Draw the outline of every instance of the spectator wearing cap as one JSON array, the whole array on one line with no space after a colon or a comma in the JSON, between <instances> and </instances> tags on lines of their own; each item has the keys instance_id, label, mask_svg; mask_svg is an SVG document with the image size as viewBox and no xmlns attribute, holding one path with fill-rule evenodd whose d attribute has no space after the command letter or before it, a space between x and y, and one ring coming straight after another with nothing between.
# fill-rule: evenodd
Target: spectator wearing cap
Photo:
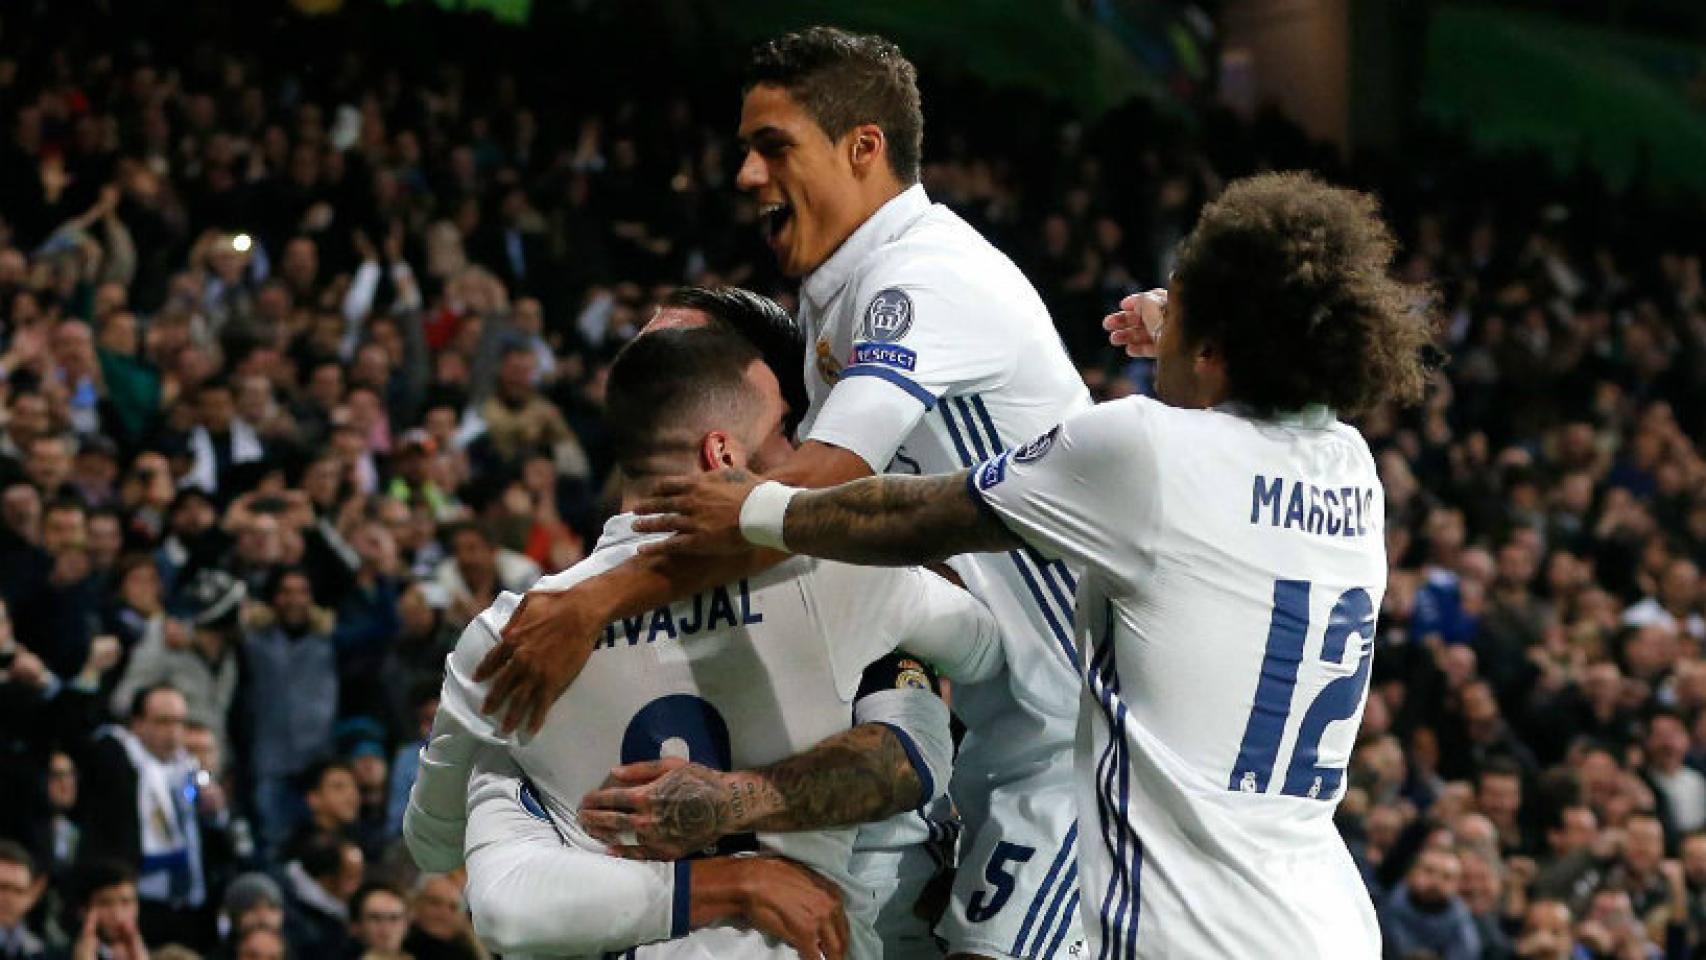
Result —
<instances>
[{"instance_id":1,"label":"spectator wearing cap","mask_svg":"<svg viewBox=\"0 0 1706 960\"><path fill-rule=\"evenodd\" d=\"M309 578L303 571L292 569L276 577L266 604L252 607L244 629L243 653L248 685L241 703L248 721L247 753L254 782L254 807L263 851L274 852L288 839L303 815L294 782L315 760L330 753L340 685L336 650L332 636L333 616L315 606Z\"/></svg>"},{"instance_id":2,"label":"spectator wearing cap","mask_svg":"<svg viewBox=\"0 0 1706 960\"><path fill-rule=\"evenodd\" d=\"M1443 960L1480 960L1482 945L1475 920L1459 894L1462 880L1461 864L1456 853L1447 848L1429 847L1420 853L1405 878L1388 895L1379 912L1386 956L1400 960L1421 951L1430 951Z\"/></svg>"},{"instance_id":3,"label":"spectator wearing cap","mask_svg":"<svg viewBox=\"0 0 1706 960\"><path fill-rule=\"evenodd\" d=\"M116 502L119 473L119 454L115 442L105 434L93 434L80 441L73 463L71 482L82 502L92 509L110 507Z\"/></svg>"},{"instance_id":4,"label":"spectator wearing cap","mask_svg":"<svg viewBox=\"0 0 1706 960\"><path fill-rule=\"evenodd\" d=\"M124 673L112 695L113 711L120 714L140 690L166 683L184 696L188 720L208 726L223 752L230 749L227 720L235 700L239 678L237 649L240 639L240 615L247 592L243 584L220 569L204 569L195 573L179 594L173 618L160 614L150 619ZM132 567L133 575L147 576L136 571L152 571L146 566Z\"/></svg>"},{"instance_id":5,"label":"spectator wearing cap","mask_svg":"<svg viewBox=\"0 0 1706 960\"><path fill-rule=\"evenodd\" d=\"M47 875L36 868L34 858L20 845L10 841L0 841L0 960L44 960L48 955L47 945L37 931L30 929L26 919L47 887Z\"/></svg>"},{"instance_id":6,"label":"spectator wearing cap","mask_svg":"<svg viewBox=\"0 0 1706 960\"><path fill-rule=\"evenodd\" d=\"M187 709L182 693L165 684L140 689L132 699L127 727L107 726L96 739L84 764L82 857L86 860L112 859L137 866L136 891L142 902L142 923L149 942L178 942L197 947L206 943L208 931L201 911L208 901L203 854L201 816L196 805L198 765L183 744Z\"/></svg>"},{"instance_id":7,"label":"spectator wearing cap","mask_svg":"<svg viewBox=\"0 0 1706 960\"><path fill-rule=\"evenodd\" d=\"M452 496L440 487L432 475L432 466L438 449L437 442L424 428L414 428L402 434L392 461L393 476L386 490L388 496L410 506L424 504L436 518L446 516L457 506Z\"/></svg>"},{"instance_id":8,"label":"spectator wearing cap","mask_svg":"<svg viewBox=\"0 0 1706 960\"><path fill-rule=\"evenodd\" d=\"M234 945L239 936L255 928L262 928L282 932L284 924L284 894L278 883L264 872L250 872L238 876L226 887L218 920L220 938L228 945Z\"/></svg>"},{"instance_id":9,"label":"spectator wearing cap","mask_svg":"<svg viewBox=\"0 0 1706 960\"><path fill-rule=\"evenodd\" d=\"M345 755L359 798L359 809L350 831L370 860L379 860L396 835L389 830L388 815L388 799L389 772L381 727L369 718L361 717L350 721L347 733L353 740Z\"/></svg>"}]
</instances>

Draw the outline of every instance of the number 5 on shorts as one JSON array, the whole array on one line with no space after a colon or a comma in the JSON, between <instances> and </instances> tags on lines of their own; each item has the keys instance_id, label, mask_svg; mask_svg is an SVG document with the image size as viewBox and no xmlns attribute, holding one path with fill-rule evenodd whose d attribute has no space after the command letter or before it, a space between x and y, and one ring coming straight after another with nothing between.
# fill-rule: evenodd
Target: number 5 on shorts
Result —
<instances>
[{"instance_id":1,"label":"number 5 on shorts","mask_svg":"<svg viewBox=\"0 0 1706 960\"><path fill-rule=\"evenodd\" d=\"M984 872L984 878L993 887L991 891L977 890L967 904L966 917L969 922L982 923L994 917L1006 904L1014 891L1016 880L1014 874L1005 868L1008 863L1021 864L1031 860L1035 852L1035 848L1003 841L996 844Z\"/></svg>"}]
</instances>

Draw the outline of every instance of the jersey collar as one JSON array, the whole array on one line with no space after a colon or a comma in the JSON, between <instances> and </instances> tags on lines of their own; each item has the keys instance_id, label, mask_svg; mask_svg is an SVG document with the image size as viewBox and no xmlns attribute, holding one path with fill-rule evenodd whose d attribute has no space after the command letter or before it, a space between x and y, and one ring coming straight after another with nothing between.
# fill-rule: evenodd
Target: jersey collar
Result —
<instances>
[{"instance_id":1,"label":"jersey collar","mask_svg":"<svg viewBox=\"0 0 1706 960\"><path fill-rule=\"evenodd\" d=\"M922 184L915 184L889 200L859 226L827 260L805 278L800 290L819 316L827 305L846 285L860 263L873 251L897 238L930 209L931 203Z\"/></svg>"},{"instance_id":2,"label":"jersey collar","mask_svg":"<svg viewBox=\"0 0 1706 960\"><path fill-rule=\"evenodd\" d=\"M1324 404L1310 404L1296 410L1278 411L1264 417L1256 418L1249 407L1235 401L1227 401L1214 407L1215 410L1250 419L1260 419L1265 422L1283 426L1297 427L1307 429L1320 429L1330 426L1336 419L1335 410Z\"/></svg>"}]
</instances>

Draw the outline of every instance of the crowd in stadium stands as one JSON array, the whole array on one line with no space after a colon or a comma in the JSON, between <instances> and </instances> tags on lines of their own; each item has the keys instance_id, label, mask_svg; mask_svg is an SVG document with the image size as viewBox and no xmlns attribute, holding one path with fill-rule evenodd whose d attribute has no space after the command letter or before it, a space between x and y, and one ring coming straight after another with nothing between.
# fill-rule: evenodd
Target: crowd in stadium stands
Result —
<instances>
[{"instance_id":1,"label":"crowd in stadium stands","mask_svg":"<svg viewBox=\"0 0 1706 960\"><path fill-rule=\"evenodd\" d=\"M113 31L111 47L6 23L0 54L0 957L480 957L454 877L417 877L399 842L399 822L446 653L463 625L497 595L580 559L608 506L609 447L598 415L602 370L672 283L740 283L791 301L733 184L735 77L642 102L535 97L524 72L482 61L400 70L352 34L297 69L265 57L266 36L186 46L170 59ZM1265 166L1310 166L1380 192L1405 244L1400 270L1436 289L1443 373L1423 410L1378 412L1363 424L1387 488L1390 573L1365 717L1339 821L1375 897L1391 957L1687 958L1706 946L1706 316L1698 221L1639 184L1614 192L1585 172L1556 177L1540 161L1473 159L1451 139L1420 138L1395 160L1347 164L1270 116L1247 122L1204 107L1187 123L1139 105L1085 125L982 89L932 84L926 62L926 186L1007 250L1039 287L1098 398L1145 389L1148 371L1106 348L1098 322L1124 292L1165 283L1170 250L1221 183Z\"/></svg>"}]
</instances>

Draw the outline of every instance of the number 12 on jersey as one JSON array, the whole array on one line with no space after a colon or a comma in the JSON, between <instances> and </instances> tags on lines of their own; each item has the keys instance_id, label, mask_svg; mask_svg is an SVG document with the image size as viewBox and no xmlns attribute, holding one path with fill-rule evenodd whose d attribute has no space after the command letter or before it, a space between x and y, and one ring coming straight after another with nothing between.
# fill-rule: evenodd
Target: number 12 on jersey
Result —
<instances>
[{"instance_id":1,"label":"number 12 on jersey","mask_svg":"<svg viewBox=\"0 0 1706 960\"><path fill-rule=\"evenodd\" d=\"M1336 797L1345 769L1343 763L1323 767L1319 761L1321 740L1329 724L1354 716L1368 684L1375 620L1372 601L1366 589L1352 588L1339 596L1329 616L1318 661L1341 667L1350 639L1356 637L1354 673L1328 681L1304 711L1281 792L1286 795L1330 800ZM1251 713L1229 784L1231 791L1266 792L1293 712L1292 704L1310 623L1309 603L1312 585L1309 581L1277 580L1274 589L1274 600L1266 648Z\"/></svg>"}]
</instances>

